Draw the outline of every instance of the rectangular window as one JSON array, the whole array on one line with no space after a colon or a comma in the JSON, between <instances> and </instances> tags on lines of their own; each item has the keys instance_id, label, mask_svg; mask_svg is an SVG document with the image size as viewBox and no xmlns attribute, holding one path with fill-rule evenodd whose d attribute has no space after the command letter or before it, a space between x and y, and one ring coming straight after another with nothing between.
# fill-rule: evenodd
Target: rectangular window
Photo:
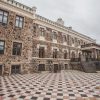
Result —
<instances>
[{"instance_id":1,"label":"rectangular window","mask_svg":"<svg viewBox=\"0 0 100 100\"><path fill-rule=\"evenodd\" d=\"M45 36L45 32L44 28L40 28L40 36L44 36L43 37Z\"/></svg>"},{"instance_id":2,"label":"rectangular window","mask_svg":"<svg viewBox=\"0 0 100 100\"><path fill-rule=\"evenodd\" d=\"M0 77L2 74L2 65L0 65Z\"/></svg>"},{"instance_id":3,"label":"rectangular window","mask_svg":"<svg viewBox=\"0 0 100 100\"><path fill-rule=\"evenodd\" d=\"M0 23L5 24L7 24L8 20L8 12L4 11L0 9Z\"/></svg>"},{"instance_id":4,"label":"rectangular window","mask_svg":"<svg viewBox=\"0 0 100 100\"><path fill-rule=\"evenodd\" d=\"M67 38L66 40L66 35L63 35L63 42L66 42Z\"/></svg>"},{"instance_id":5,"label":"rectangular window","mask_svg":"<svg viewBox=\"0 0 100 100\"><path fill-rule=\"evenodd\" d=\"M57 33L55 32L53 32L53 39L57 39Z\"/></svg>"},{"instance_id":6,"label":"rectangular window","mask_svg":"<svg viewBox=\"0 0 100 100\"><path fill-rule=\"evenodd\" d=\"M15 26L19 28L23 28L24 18L20 16L16 16L16 19Z\"/></svg>"},{"instance_id":7,"label":"rectangular window","mask_svg":"<svg viewBox=\"0 0 100 100\"><path fill-rule=\"evenodd\" d=\"M21 55L22 43L20 43L14 42L13 45L13 55Z\"/></svg>"},{"instance_id":8,"label":"rectangular window","mask_svg":"<svg viewBox=\"0 0 100 100\"><path fill-rule=\"evenodd\" d=\"M54 49L53 52L53 58L57 58L57 49Z\"/></svg>"},{"instance_id":9,"label":"rectangular window","mask_svg":"<svg viewBox=\"0 0 100 100\"><path fill-rule=\"evenodd\" d=\"M11 68L11 74L20 74L21 70L21 66L19 65L12 65Z\"/></svg>"},{"instance_id":10,"label":"rectangular window","mask_svg":"<svg viewBox=\"0 0 100 100\"><path fill-rule=\"evenodd\" d=\"M1 40L0 41L0 54L4 54L4 52L5 42Z\"/></svg>"},{"instance_id":11,"label":"rectangular window","mask_svg":"<svg viewBox=\"0 0 100 100\"><path fill-rule=\"evenodd\" d=\"M44 47L40 47L39 50L39 58L44 58L45 56L45 52Z\"/></svg>"},{"instance_id":12,"label":"rectangular window","mask_svg":"<svg viewBox=\"0 0 100 100\"><path fill-rule=\"evenodd\" d=\"M64 59L67 59L67 51L65 51L64 54Z\"/></svg>"}]
</instances>

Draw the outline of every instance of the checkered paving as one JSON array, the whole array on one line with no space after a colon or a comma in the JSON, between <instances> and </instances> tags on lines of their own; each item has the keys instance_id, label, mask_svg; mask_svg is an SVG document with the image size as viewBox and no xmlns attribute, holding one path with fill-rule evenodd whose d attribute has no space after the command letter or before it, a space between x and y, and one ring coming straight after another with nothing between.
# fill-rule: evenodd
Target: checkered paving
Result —
<instances>
[{"instance_id":1,"label":"checkered paving","mask_svg":"<svg viewBox=\"0 0 100 100\"><path fill-rule=\"evenodd\" d=\"M61 73L49 73L49 72L29 74L23 75L17 74L19 75L14 75L2 77L0 77L0 100L100 100L100 88L96 88L99 87L100 87L100 72L98 73L86 73L78 71L73 71L69 70L71 71L61 71Z\"/></svg>"}]
</instances>

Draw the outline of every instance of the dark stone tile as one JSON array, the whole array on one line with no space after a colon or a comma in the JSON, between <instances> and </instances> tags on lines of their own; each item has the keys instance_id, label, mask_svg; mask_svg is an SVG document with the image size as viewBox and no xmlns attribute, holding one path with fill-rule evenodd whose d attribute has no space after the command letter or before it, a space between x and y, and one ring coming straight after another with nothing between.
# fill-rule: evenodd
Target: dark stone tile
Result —
<instances>
[{"instance_id":1,"label":"dark stone tile","mask_svg":"<svg viewBox=\"0 0 100 100\"><path fill-rule=\"evenodd\" d=\"M34 94L40 94L42 92L37 92Z\"/></svg>"},{"instance_id":2,"label":"dark stone tile","mask_svg":"<svg viewBox=\"0 0 100 100\"><path fill-rule=\"evenodd\" d=\"M63 93L57 93L58 96L63 96Z\"/></svg>"},{"instance_id":3,"label":"dark stone tile","mask_svg":"<svg viewBox=\"0 0 100 100\"><path fill-rule=\"evenodd\" d=\"M18 97L24 99L26 96L22 96Z\"/></svg>"},{"instance_id":4,"label":"dark stone tile","mask_svg":"<svg viewBox=\"0 0 100 100\"><path fill-rule=\"evenodd\" d=\"M85 94L81 94L82 97L87 97L87 95Z\"/></svg>"},{"instance_id":5,"label":"dark stone tile","mask_svg":"<svg viewBox=\"0 0 100 100\"><path fill-rule=\"evenodd\" d=\"M76 96L73 94L69 94L69 96Z\"/></svg>"},{"instance_id":6,"label":"dark stone tile","mask_svg":"<svg viewBox=\"0 0 100 100\"><path fill-rule=\"evenodd\" d=\"M0 94L0 96L4 96L6 94Z\"/></svg>"},{"instance_id":7,"label":"dark stone tile","mask_svg":"<svg viewBox=\"0 0 100 100\"><path fill-rule=\"evenodd\" d=\"M10 95L7 97L14 97L16 95Z\"/></svg>"},{"instance_id":8,"label":"dark stone tile","mask_svg":"<svg viewBox=\"0 0 100 100\"><path fill-rule=\"evenodd\" d=\"M50 98L45 98L42 100L50 100Z\"/></svg>"},{"instance_id":9,"label":"dark stone tile","mask_svg":"<svg viewBox=\"0 0 100 100\"><path fill-rule=\"evenodd\" d=\"M51 95L51 93L46 93L46 95Z\"/></svg>"},{"instance_id":10,"label":"dark stone tile","mask_svg":"<svg viewBox=\"0 0 100 100\"><path fill-rule=\"evenodd\" d=\"M37 100L37 97L33 97L30 99L34 100Z\"/></svg>"}]
</instances>

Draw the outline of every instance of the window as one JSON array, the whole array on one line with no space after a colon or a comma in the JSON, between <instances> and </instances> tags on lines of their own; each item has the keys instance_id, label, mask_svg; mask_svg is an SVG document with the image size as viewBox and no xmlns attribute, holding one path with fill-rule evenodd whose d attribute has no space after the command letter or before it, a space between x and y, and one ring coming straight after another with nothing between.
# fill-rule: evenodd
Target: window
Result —
<instances>
[{"instance_id":1,"label":"window","mask_svg":"<svg viewBox=\"0 0 100 100\"><path fill-rule=\"evenodd\" d=\"M57 58L57 49L54 49L53 52L53 58Z\"/></svg>"},{"instance_id":2,"label":"window","mask_svg":"<svg viewBox=\"0 0 100 100\"><path fill-rule=\"evenodd\" d=\"M72 38L72 44L74 44L75 40L74 42L74 38Z\"/></svg>"},{"instance_id":3,"label":"window","mask_svg":"<svg viewBox=\"0 0 100 100\"><path fill-rule=\"evenodd\" d=\"M20 43L14 42L13 45L13 55L21 55L22 43Z\"/></svg>"},{"instance_id":4,"label":"window","mask_svg":"<svg viewBox=\"0 0 100 100\"><path fill-rule=\"evenodd\" d=\"M8 20L8 12L1 10L0 11L0 23L7 24Z\"/></svg>"},{"instance_id":5,"label":"window","mask_svg":"<svg viewBox=\"0 0 100 100\"><path fill-rule=\"evenodd\" d=\"M43 37L45 36L45 32L44 28L40 28L40 36L44 36Z\"/></svg>"},{"instance_id":6,"label":"window","mask_svg":"<svg viewBox=\"0 0 100 100\"><path fill-rule=\"evenodd\" d=\"M64 59L67 59L67 51L65 51L64 54Z\"/></svg>"},{"instance_id":7,"label":"window","mask_svg":"<svg viewBox=\"0 0 100 100\"><path fill-rule=\"evenodd\" d=\"M15 26L19 28L22 28L23 27L24 19L23 17L17 16L16 17L16 25Z\"/></svg>"},{"instance_id":8,"label":"window","mask_svg":"<svg viewBox=\"0 0 100 100\"><path fill-rule=\"evenodd\" d=\"M57 39L57 33L55 32L53 32L53 39Z\"/></svg>"},{"instance_id":9,"label":"window","mask_svg":"<svg viewBox=\"0 0 100 100\"><path fill-rule=\"evenodd\" d=\"M39 58L44 58L45 56L45 52L44 47L40 47L39 50Z\"/></svg>"},{"instance_id":10,"label":"window","mask_svg":"<svg viewBox=\"0 0 100 100\"><path fill-rule=\"evenodd\" d=\"M65 35L63 35L63 42L67 42L65 41L67 40Z\"/></svg>"},{"instance_id":11,"label":"window","mask_svg":"<svg viewBox=\"0 0 100 100\"><path fill-rule=\"evenodd\" d=\"M19 65L12 65L11 68L11 74L20 74L21 70L21 66Z\"/></svg>"},{"instance_id":12,"label":"window","mask_svg":"<svg viewBox=\"0 0 100 100\"><path fill-rule=\"evenodd\" d=\"M4 54L4 52L5 42L1 40L0 41L0 54Z\"/></svg>"},{"instance_id":13,"label":"window","mask_svg":"<svg viewBox=\"0 0 100 100\"><path fill-rule=\"evenodd\" d=\"M0 65L0 77L2 74L2 65Z\"/></svg>"}]
</instances>

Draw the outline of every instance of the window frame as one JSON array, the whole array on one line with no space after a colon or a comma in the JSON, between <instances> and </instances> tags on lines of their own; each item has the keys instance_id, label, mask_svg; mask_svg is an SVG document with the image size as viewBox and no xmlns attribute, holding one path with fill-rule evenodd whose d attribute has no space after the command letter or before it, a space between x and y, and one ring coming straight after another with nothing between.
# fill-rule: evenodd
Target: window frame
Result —
<instances>
[{"instance_id":1,"label":"window frame","mask_svg":"<svg viewBox=\"0 0 100 100\"><path fill-rule=\"evenodd\" d=\"M40 28L40 35L41 37L45 37L45 29L41 27Z\"/></svg>"},{"instance_id":2,"label":"window frame","mask_svg":"<svg viewBox=\"0 0 100 100\"><path fill-rule=\"evenodd\" d=\"M58 51L56 50L58 49L53 49L53 58L57 58Z\"/></svg>"},{"instance_id":3,"label":"window frame","mask_svg":"<svg viewBox=\"0 0 100 100\"><path fill-rule=\"evenodd\" d=\"M45 47L39 47L39 58L45 58ZM41 50L43 51L40 51Z\"/></svg>"},{"instance_id":4,"label":"window frame","mask_svg":"<svg viewBox=\"0 0 100 100\"><path fill-rule=\"evenodd\" d=\"M52 35L53 33L53 40L57 40L57 32L53 31Z\"/></svg>"},{"instance_id":5,"label":"window frame","mask_svg":"<svg viewBox=\"0 0 100 100\"><path fill-rule=\"evenodd\" d=\"M1 24L5 25L9 24L8 23L9 12L4 10L0 9L1 12L2 10L3 14L0 14L2 17L2 22L0 22ZM5 16L4 13L8 13L7 14L6 18L7 16L7 22L5 24L4 21Z\"/></svg>"},{"instance_id":6,"label":"window frame","mask_svg":"<svg viewBox=\"0 0 100 100\"><path fill-rule=\"evenodd\" d=\"M22 43L18 42L13 42L12 53L13 56L21 56L22 48ZM21 46L20 50L20 54L18 54L18 49L15 49L18 47L14 48L14 43L20 44ZM16 52L15 54L13 53ZM15 50L17 51L14 51Z\"/></svg>"},{"instance_id":7,"label":"window frame","mask_svg":"<svg viewBox=\"0 0 100 100\"><path fill-rule=\"evenodd\" d=\"M64 51L64 59L67 59L68 57L68 52L66 51Z\"/></svg>"},{"instance_id":8,"label":"window frame","mask_svg":"<svg viewBox=\"0 0 100 100\"><path fill-rule=\"evenodd\" d=\"M22 29L24 25L24 17L17 15L16 14L15 21L15 27L18 28ZM18 21L18 26L16 25L16 21ZM22 27L20 27L20 23L22 22ZM22 17L22 21L20 20ZM17 18L18 16L18 20Z\"/></svg>"},{"instance_id":9,"label":"window frame","mask_svg":"<svg viewBox=\"0 0 100 100\"><path fill-rule=\"evenodd\" d=\"M0 40L0 42L4 42L3 51L3 53L0 53L0 55L3 55L5 50L5 41L4 40ZM1 44L0 46L1 48Z\"/></svg>"}]
</instances>

